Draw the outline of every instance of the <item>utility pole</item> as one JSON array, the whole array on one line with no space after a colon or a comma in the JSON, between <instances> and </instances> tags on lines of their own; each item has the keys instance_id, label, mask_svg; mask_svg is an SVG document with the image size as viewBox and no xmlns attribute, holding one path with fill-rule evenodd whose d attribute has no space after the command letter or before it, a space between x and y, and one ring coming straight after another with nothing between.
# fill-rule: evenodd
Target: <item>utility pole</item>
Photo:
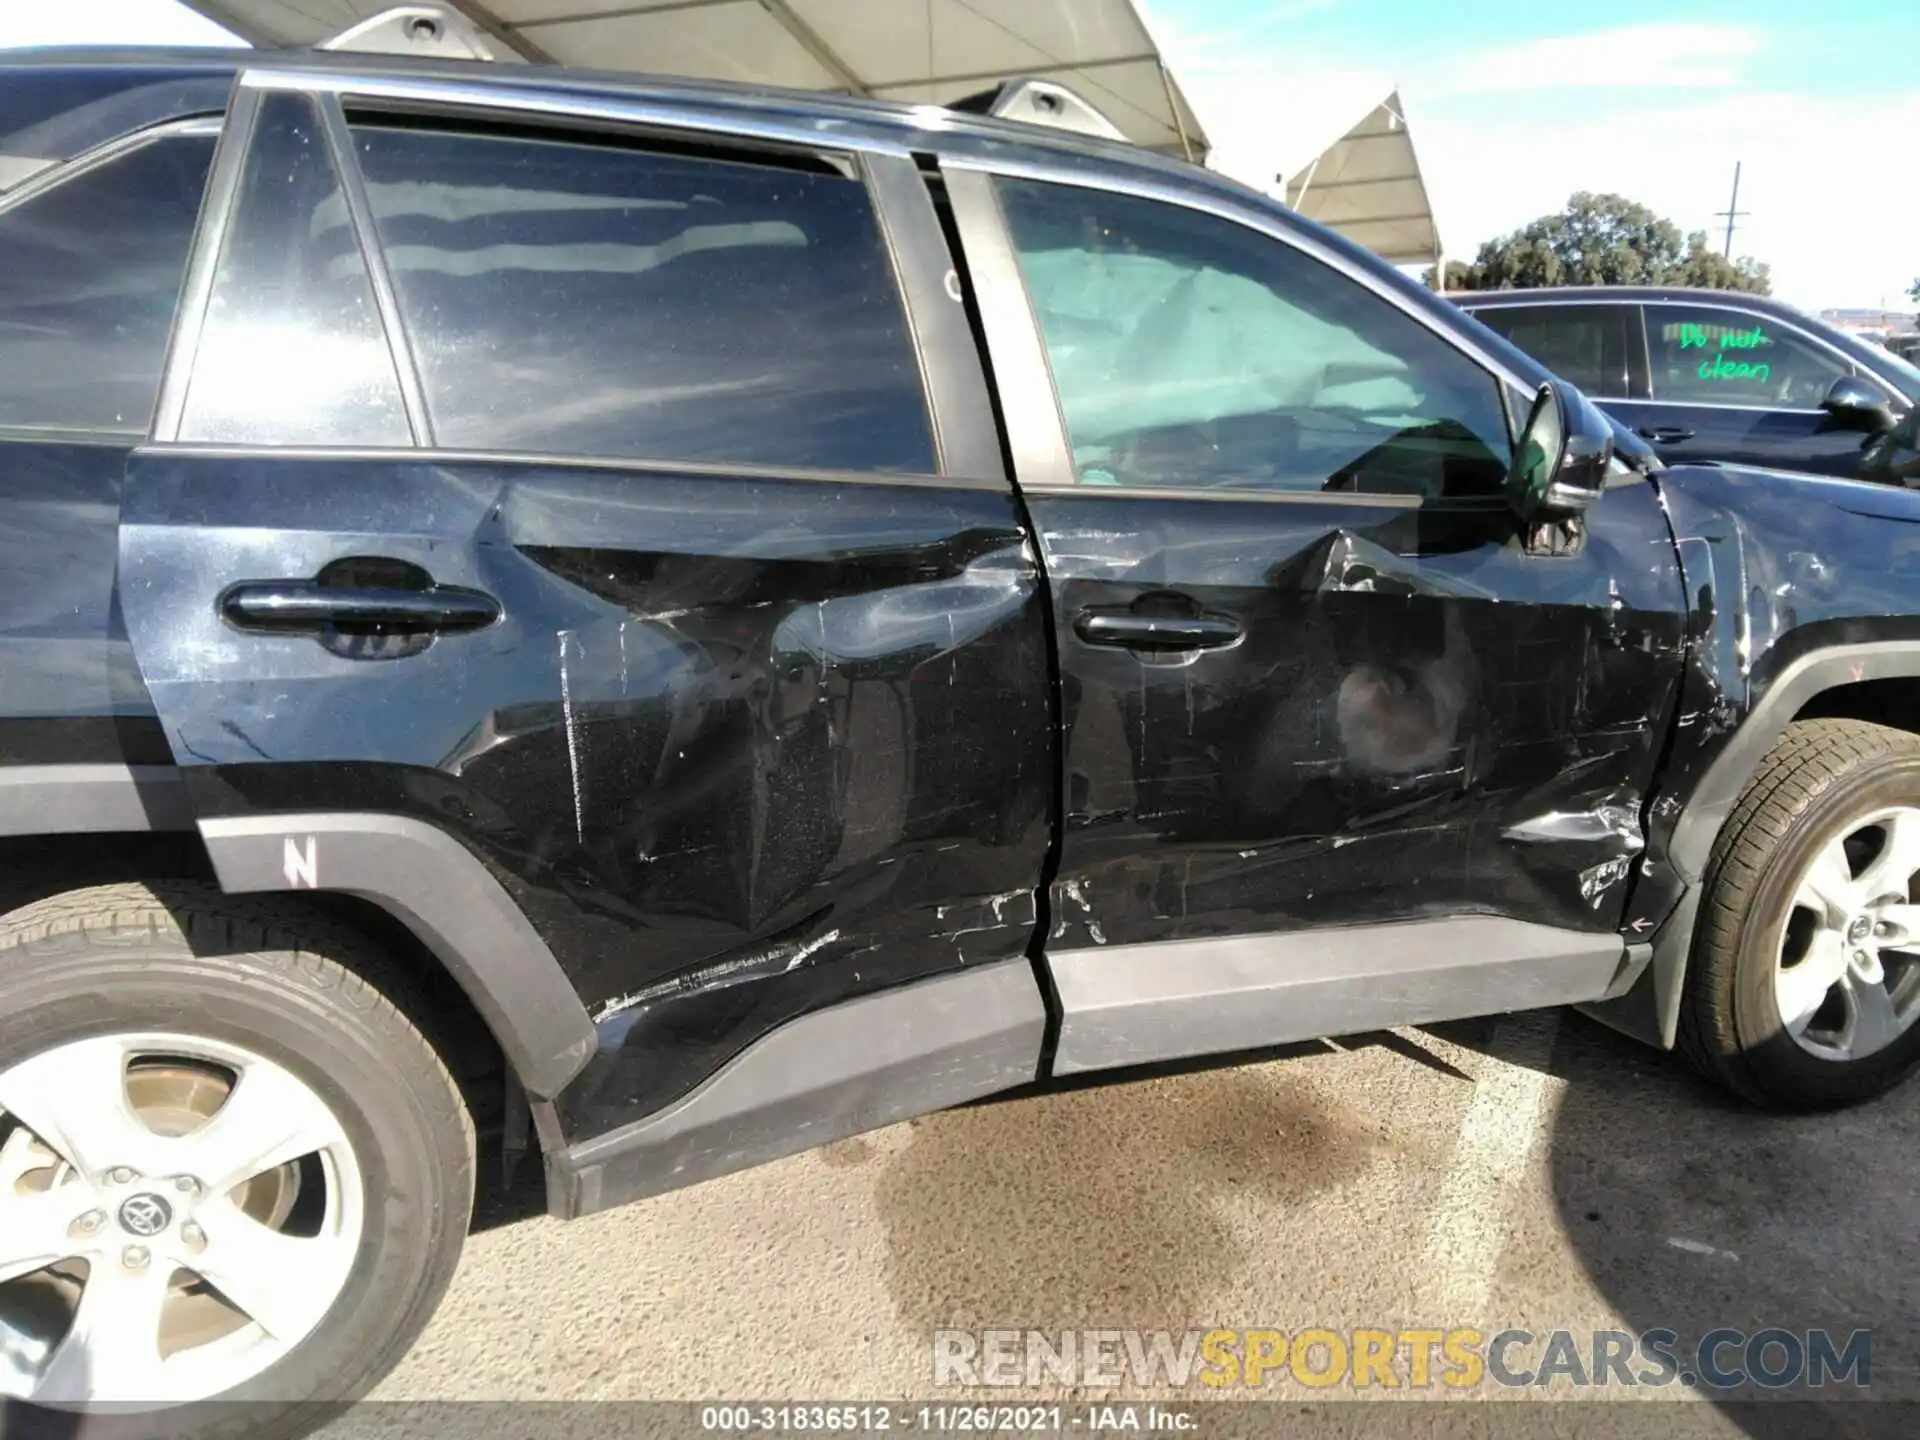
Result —
<instances>
[{"instance_id":1,"label":"utility pole","mask_svg":"<svg viewBox=\"0 0 1920 1440\"><path fill-rule=\"evenodd\" d=\"M1730 261L1733 236L1737 219L1751 213L1738 210L1738 194L1741 171L1741 162L1736 162L1729 210L1725 212L1716 212L1716 218L1724 217L1727 222L1724 255Z\"/></svg>"}]
</instances>

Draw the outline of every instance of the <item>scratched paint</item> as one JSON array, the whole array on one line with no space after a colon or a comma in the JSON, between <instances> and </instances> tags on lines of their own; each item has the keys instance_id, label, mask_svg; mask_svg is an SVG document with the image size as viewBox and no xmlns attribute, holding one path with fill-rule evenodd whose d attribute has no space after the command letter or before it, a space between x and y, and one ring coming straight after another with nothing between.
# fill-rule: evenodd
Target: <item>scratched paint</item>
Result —
<instances>
[{"instance_id":1,"label":"scratched paint","mask_svg":"<svg viewBox=\"0 0 1920 1440\"><path fill-rule=\"evenodd\" d=\"M1620 856L1599 863L1580 872L1580 893L1596 910L1600 908L1609 890L1626 879L1631 871L1632 857Z\"/></svg>"},{"instance_id":2,"label":"scratched paint","mask_svg":"<svg viewBox=\"0 0 1920 1440\"><path fill-rule=\"evenodd\" d=\"M1686 598L1665 517L1650 484L1611 489L1571 554L1531 557L1505 510L1343 506L1326 494L1302 504L1102 498L1096 490L1031 500L1058 603L1056 638L1062 669L1066 815L1051 943L1066 947L1138 943L1472 911L1582 929L1606 928L1624 902L1625 884L1607 887L1596 909L1582 873L1627 853L1683 673ZM1062 617L1171 592L1240 624L1240 640L1175 666L1082 641ZM1585 815L1586 825L1551 824L1541 817Z\"/></svg>"},{"instance_id":3,"label":"scratched paint","mask_svg":"<svg viewBox=\"0 0 1920 1440\"><path fill-rule=\"evenodd\" d=\"M575 823L576 840L585 841L584 794L582 770L580 726L574 709L568 659L569 633L563 630L558 637L559 660L558 665L562 710L562 723L565 735ZM622 655L624 664L624 645Z\"/></svg>"},{"instance_id":4,"label":"scratched paint","mask_svg":"<svg viewBox=\"0 0 1920 1440\"><path fill-rule=\"evenodd\" d=\"M1658 929L1696 874L1676 865L1667 848L1690 794L1788 664L1817 647L1920 639L1913 597L1920 592L1920 494L1898 487L1732 467L1681 466L1657 477L1685 577L1695 642L1689 647L1680 712L1649 820L1646 863L1635 879L1626 928L1643 936Z\"/></svg>"}]
</instances>

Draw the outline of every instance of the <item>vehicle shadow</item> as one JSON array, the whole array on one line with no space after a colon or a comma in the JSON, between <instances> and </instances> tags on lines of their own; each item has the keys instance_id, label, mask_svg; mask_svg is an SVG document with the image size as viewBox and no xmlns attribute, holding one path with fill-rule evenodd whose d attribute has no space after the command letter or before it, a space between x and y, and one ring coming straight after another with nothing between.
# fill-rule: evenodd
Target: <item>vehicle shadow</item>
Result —
<instances>
[{"instance_id":1,"label":"vehicle shadow","mask_svg":"<svg viewBox=\"0 0 1920 1440\"><path fill-rule=\"evenodd\" d=\"M0 1435L10 1440L86 1440L97 1432L98 1426L89 1424L89 1417L79 1413L39 1407L24 1401L0 1397Z\"/></svg>"},{"instance_id":2,"label":"vehicle shadow","mask_svg":"<svg viewBox=\"0 0 1920 1440\"><path fill-rule=\"evenodd\" d=\"M537 1145L525 1151L508 1151L496 1135L482 1135L478 1147L475 1193L469 1233L481 1233L545 1215L547 1202L542 1158Z\"/></svg>"},{"instance_id":3,"label":"vehicle shadow","mask_svg":"<svg viewBox=\"0 0 1920 1440\"><path fill-rule=\"evenodd\" d=\"M1775 1326L1798 1334L1825 1328L1841 1349L1855 1330L1870 1330L1871 1384L1732 1389L1713 1398L1729 1419L1760 1440L1911 1434L1920 1387L1920 1348L1912 1334L1920 1290L1920 1086L1910 1085L1873 1104L1837 1114L1775 1117L1747 1107L1696 1075L1679 1057L1653 1051L1569 1011L1555 1035L1544 1069L1562 1083L1546 1141L1551 1191L1562 1231L1596 1291L1632 1331L1667 1328L1681 1336L1675 1351L1685 1361L1702 1335L1722 1327L1752 1334ZM1430 1034L1509 1062L1540 1069L1540 1051L1525 1053L1505 1040L1497 1018L1427 1027ZM1867 1399L1907 1403L1781 1403Z\"/></svg>"}]
</instances>

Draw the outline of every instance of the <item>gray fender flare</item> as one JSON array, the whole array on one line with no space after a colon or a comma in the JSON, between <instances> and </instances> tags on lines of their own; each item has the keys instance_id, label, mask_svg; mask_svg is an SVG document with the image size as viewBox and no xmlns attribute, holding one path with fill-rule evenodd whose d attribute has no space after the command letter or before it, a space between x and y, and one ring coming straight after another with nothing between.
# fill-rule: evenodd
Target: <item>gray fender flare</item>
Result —
<instances>
[{"instance_id":1,"label":"gray fender flare","mask_svg":"<svg viewBox=\"0 0 1920 1440\"><path fill-rule=\"evenodd\" d=\"M1639 992L1589 1008L1597 1018L1669 1049L1675 1045L1683 991L1706 869L1714 844L1754 772L1799 711L1821 693L1842 686L1876 680L1920 677L1920 641L1902 640L1840 646L1813 651L1791 662L1767 689L1688 796L1667 846L1668 859L1687 887L1674 910L1652 939L1652 962Z\"/></svg>"},{"instance_id":2,"label":"gray fender flare","mask_svg":"<svg viewBox=\"0 0 1920 1440\"><path fill-rule=\"evenodd\" d=\"M480 860L451 836L429 823L384 813L322 813L203 819L197 823L217 878L228 893L317 890L357 895L394 916L431 950L472 1000L528 1095L550 1101L582 1070L596 1049L597 1032L569 978L521 910Z\"/></svg>"},{"instance_id":3,"label":"gray fender flare","mask_svg":"<svg viewBox=\"0 0 1920 1440\"><path fill-rule=\"evenodd\" d=\"M317 889L358 895L388 912L427 946L462 987L491 1030L525 1092L550 1101L582 1070L596 1048L597 1033L577 993L547 945L484 864L448 834L426 822L379 813L315 813L196 821L180 770L172 767L96 764L0 766L0 836L199 831L218 880L229 893Z\"/></svg>"}]
</instances>

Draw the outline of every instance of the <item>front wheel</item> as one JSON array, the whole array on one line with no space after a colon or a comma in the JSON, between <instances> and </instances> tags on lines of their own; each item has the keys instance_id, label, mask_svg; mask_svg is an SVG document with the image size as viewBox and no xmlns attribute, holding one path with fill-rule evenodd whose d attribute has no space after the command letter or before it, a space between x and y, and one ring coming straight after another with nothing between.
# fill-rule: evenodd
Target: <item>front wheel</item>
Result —
<instances>
[{"instance_id":1,"label":"front wheel","mask_svg":"<svg viewBox=\"0 0 1920 1440\"><path fill-rule=\"evenodd\" d=\"M393 1001L405 983L364 939L323 919L193 884L105 886L63 894L0 919L0 1394L43 1407L137 1410L140 1434L298 1434L367 1389L398 1360L432 1313L457 1261L472 1200L473 1131L459 1091L433 1049Z\"/></svg>"},{"instance_id":2,"label":"front wheel","mask_svg":"<svg viewBox=\"0 0 1920 1440\"><path fill-rule=\"evenodd\" d=\"M1683 1003L1679 1040L1691 1059L1744 1097L1772 1109L1826 1109L1870 1099L1892 1088L1920 1062L1920 778L1920 736L1863 722L1827 719L1793 723L1759 768L1715 845Z\"/></svg>"}]
</instances>

